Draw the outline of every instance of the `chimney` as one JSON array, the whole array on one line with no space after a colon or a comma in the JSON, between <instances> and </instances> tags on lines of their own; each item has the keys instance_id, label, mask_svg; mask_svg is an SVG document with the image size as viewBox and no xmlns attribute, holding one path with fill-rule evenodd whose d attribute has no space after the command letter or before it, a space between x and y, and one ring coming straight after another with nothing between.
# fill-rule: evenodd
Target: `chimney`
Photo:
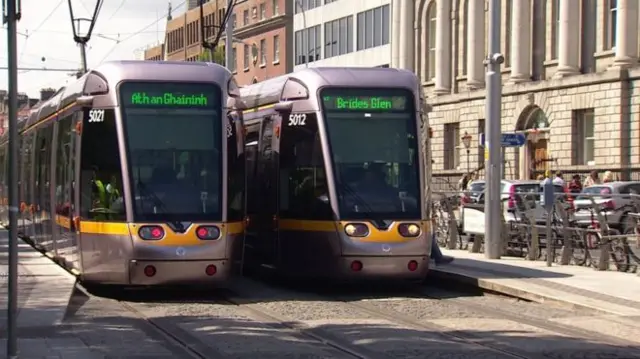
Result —
<instances>
[{"instance_id":1,"label":"chimney","mask_svg":"<svg viewBox=\"0 0 640 359\"><path fill-rule=\"evenodd\" d=\"M46 101L52 97L55 93L56 92L54 89L50 88L40 89L40 101Z\"/></svg>"}]
</instances>

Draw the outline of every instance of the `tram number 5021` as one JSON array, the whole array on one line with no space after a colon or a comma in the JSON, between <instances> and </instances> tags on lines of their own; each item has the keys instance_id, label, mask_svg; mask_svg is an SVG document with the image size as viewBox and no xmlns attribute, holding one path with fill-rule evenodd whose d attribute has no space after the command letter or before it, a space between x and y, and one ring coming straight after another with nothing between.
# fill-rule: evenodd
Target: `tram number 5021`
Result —
<instances>
[{"instance_id":1,"label":"tram number 5021","mask_svg":"<svg viewBox=\"0 0 640 359\"><path fill-rule=\"evenodd\" d=\"M105 111L103 110L98 110L94 109L89 111L89 117L88 122L92 123L99 122L104 122L104 117Z\"/></svg>"},{"instance_id":2,"label":"tram number 5021","mask_svg":"<svg viewBox=\"0 0 640 359\"><path fill-rule=\"evenodd\" d=\"M291 114L289 115L289 119L288 126L305 126L306 124L307 115L305 114L301 114L297 113L299 114Z\"/></svg>"}]
</instances>

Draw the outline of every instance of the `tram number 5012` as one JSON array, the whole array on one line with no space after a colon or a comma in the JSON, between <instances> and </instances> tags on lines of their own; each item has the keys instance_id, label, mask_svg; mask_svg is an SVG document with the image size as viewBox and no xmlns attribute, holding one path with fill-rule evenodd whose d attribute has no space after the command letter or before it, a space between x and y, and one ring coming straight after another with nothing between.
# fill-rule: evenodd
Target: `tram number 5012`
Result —
<instances>
[{"instance_id":1,"label":"tram number 5012","mask_svg":"<svg viewBox=\"0 0 640 359\"><path fill-rule=\"evenodd\" d=\"M94 109L89 111L89 117L88 122L92 123L97 122L102 122L104 121L104 117L105 111L103 110L98 110Z\"/></svg>"},{"instance_id":2,"label":"tram number 5012","mask_svg":"<svg viewBox=\"0 0 640 359\"><path fill-rule=\"evenodd\" d=\"M288 126L305 126L306 124L307 115L305 114L290 114L289 119Z\"/></svg>"}]
</instances>

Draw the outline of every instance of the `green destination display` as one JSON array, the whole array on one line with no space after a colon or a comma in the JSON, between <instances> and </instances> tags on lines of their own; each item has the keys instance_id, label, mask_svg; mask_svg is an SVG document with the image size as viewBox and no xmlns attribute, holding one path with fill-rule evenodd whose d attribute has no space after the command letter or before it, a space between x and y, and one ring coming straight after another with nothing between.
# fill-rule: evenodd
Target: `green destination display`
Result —
<instances>
[{"instance_id":1,"label":"green destination display","mask_svg":"<svg viewBox=\"0 0 640 359\"><path fill-rule=\"evenodd\" d=\"M206 95L202 94L192 94L174 93L168 92L160 94L148 94L145 92L134 92L131 96L130 101L131 105L148 105L171 106L180 107L184 106L191 107L204 107L208 106L208 99Z\"/></svg>"},{"instance_id":2,"label":"green destination display","mask_svg":"<svg viewBox=\"0 0 640 359\"><path fill-rule=\"evenodd\" d=\"M403 96L337 96L325 95L322 97L325 110L334 111L405 111L407 108L407 97Z\"/></svg>"},{"instance_id":3,"label":"green destination display","mask_svg":"<svg viewBox=\"0 0 640 359\"><path fill-rule=\"evenodd\" d=\"M152 107L173 108L207 108L218 107L222 105L220 101L220 91L218 87L210 84L192 83L176 83L126 82L121 87L121 100L125 107L141 107L148 108Z\"/></svg>"}]
</instances>

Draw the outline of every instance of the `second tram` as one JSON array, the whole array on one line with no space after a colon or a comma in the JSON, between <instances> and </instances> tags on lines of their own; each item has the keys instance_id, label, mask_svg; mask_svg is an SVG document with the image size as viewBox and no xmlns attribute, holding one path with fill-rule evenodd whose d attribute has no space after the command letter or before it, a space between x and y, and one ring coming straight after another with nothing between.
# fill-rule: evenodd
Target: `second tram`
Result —
<instances>
[{"instance_id":1,"label":"second tram","mask_svg":"<svg viewBox=\"0 0 640 359\"><path fill-rule=\"evenodd\" d=\"M236 115L234 104L240 93L229 70L215 64L180 62L123 61L106 63L92 70L37 107L28 119L19 122L20 146L19 192L21 204L18 231L86 282L121 285L155 285L223 282L229 277L236 249L240 249L244 231L244 150L241 117ZM0 209L0 221L7 224L8 136L0 136L0 176L3 205Z\"/></svg>"},{"instance_id":2,"label":"second tram","mask_svg":"<svg viewBox=\"0 0 640 359\"><path fill-rule=\"evenodd\" d=\"M377 68L310 68L241 88L245 125L248 186L247 200L248 222L245 245L245 264L263 268L271 268L284 275L320 278L392 278L423 279L427 273L431 247L431 232L429 212L431 165L429 138L421 134L428 125L420 82L414 74L404 70Z\"/></svg>"}]
</instances>

